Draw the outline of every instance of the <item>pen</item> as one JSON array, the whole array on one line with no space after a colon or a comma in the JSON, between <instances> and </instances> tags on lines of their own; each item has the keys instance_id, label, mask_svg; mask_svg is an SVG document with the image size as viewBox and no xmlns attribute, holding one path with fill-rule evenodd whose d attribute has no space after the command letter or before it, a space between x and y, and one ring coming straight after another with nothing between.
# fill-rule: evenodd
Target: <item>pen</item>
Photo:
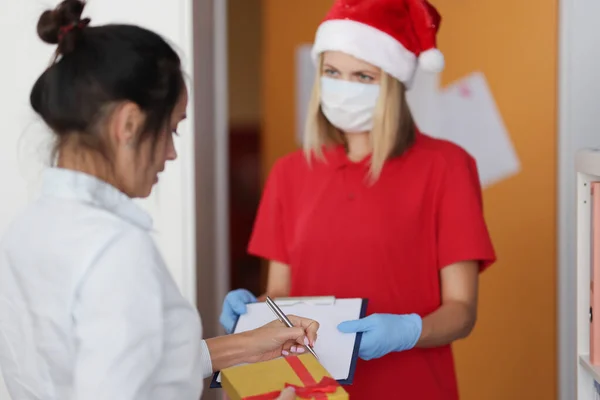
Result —
<instances>
[{"instance_id":1,"label":"pen","mask_svg":"<svg viewBox=\"0 0 600 400\"><path fill-rule=\"evenodd\" d=\"M288 327L293 327L293 325L287 317L271 298L268 295L266 298L266 302L269 307L279 320L283 323ZM305 346L308 350L317 360L319 359L314 350L309 344Z\"/></svg>"}]
</instances>

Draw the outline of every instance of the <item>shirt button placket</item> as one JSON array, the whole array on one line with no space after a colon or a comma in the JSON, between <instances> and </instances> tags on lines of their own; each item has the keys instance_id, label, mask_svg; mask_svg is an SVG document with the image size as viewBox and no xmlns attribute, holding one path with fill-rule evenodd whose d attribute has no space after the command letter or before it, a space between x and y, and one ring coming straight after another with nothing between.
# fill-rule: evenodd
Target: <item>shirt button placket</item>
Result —
<instances>
[{"instance_id":1,"label":"shirt button placket","mask_svg":"<svg viewBox=\"0 0 600 400\"><path fill-rule=\"evenodd\" d=\"M353 202L357 200L359 193L361 180L360 176L362 171L360 171L357 167L353 165L348 167L344 170L345 178L345 194L347 201Z\"/></svg>"}]
</instances>

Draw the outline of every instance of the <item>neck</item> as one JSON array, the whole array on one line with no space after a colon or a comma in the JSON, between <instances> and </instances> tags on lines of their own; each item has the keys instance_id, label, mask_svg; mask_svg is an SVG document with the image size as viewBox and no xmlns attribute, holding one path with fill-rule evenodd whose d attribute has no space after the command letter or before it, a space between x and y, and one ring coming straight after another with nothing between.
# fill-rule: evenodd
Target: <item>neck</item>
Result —
<instances>
[{"instance_id":1,"label":"neck","mask_svg":"<svg viewBox=\"0 0 600 400\"><path fill-rule=\"evenodd\" d=\"M58 152L57 167L84 173L93 176L114 186L116 185L108 167L107 160L98 152L87 150L73 143L66 143L60 147Z\"/></svg>"},{"instance_id":2,"label":"neck","mask_svg":"<svg viewBox=\"0 0 600 400\"><path fill-rule=\"evenodd\" d=\"M344 134L346 141L348 149L348 158L352 161L359 161L363 159L369 155L372 151L372 147L370 139L370 132L364 132L362 133L358 133Z\"/></svg>"}]
</instances>

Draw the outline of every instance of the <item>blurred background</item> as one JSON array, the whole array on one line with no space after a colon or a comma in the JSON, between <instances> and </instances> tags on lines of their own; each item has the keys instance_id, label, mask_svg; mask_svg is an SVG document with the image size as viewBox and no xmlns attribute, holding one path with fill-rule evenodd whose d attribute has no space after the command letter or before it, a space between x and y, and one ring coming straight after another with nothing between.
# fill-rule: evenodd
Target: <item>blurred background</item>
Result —
<instances>
[{"instance_id":1,"label":"blurred background","mask_svg":"<svg viewBox=\"0 0 600 400\"><path fill-rule=\"evenodd\" d=\"M600 75L600 33L596 32L593 16L600 14L600 4L595 0L431 0L443 16L438 45L446 58L447 67L436 82L440 90L474 73L483 75L511 151L519 165L484 187L485 216L498 254L498 263L481 276L479 321L471 337L454 345L462 400L547 399L574 400L576 371L574 277L574 210L575 192L573 159L576 148L598 146ZM180 49L193 91L192 112L178 142L179 160L170 166L151 198L143 202L155 219L157 242L186 298L199 305L206 336L219 334L218 316L224 294L230 289L245 288L259 294L265 289L266 271L264 263L245 252L265 178L276 159L298 148L297 130L302 86L299 50L312 42L316 28L330 6L331 0L90 0L87 13L95 24L122 21L139 24L162 33ZM54 0L0 1L0 42L3 48L0 70L0 111L4 126L0 139L0 179L3 193L0 211L0 236L25 203L35 195L37 178L43 165L48 135L29 109L27 99L32 83L47 64L53 49L40 43L34 32L39 13L59 2ZM203 399L218 398L218 393L206 390ZM491 158L499 151L491 145L486 150ZM0 384L0 400L8 399ZM471 138L477 139L478 131L470 131ZM428 124L426 112L421 124Z\"/></svg>"}]
</instances>

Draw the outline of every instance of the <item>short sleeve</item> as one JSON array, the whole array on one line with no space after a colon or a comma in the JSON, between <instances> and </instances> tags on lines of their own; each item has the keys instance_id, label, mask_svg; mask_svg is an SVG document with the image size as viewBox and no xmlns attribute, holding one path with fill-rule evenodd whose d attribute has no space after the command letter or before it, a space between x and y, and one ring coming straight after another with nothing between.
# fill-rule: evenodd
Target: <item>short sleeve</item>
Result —
<instances>
[{"instance_id":1,"label":"short sleeve","mask_svg":"<svg viewBox=\"0 0 600 400\"><path fill-rule=\"evenodd\" d=\"M150 397L151 378L162 356L163 338L163 295L159 269L163 262L150 237L145 231L133 229L114 237L102 250L83 279L77 295L73 313L76 342L76 356L74 374L74 399L117 399L130 400Z\"/></svg>"},{"instance_id":2,"label":"short sleeve","mask_svg":"<svg viewBox=\"0 0 600 400\"><path fill-rule=\"evenodd\" d=\"M481 188L476 164L473 158L464 152L463 157L459 157L448 165L441 187L437 219L438 267L442 268L461 261L478 261L480 265L480 272L496 261L495 253L484 218Z\"/></svg>"},{"instance_id":3,"label":"short sleeve","mask_svg":"<svg viewBox=\"0 0 600 400\"><path fill-rule=\"evenodd\" d=\"M283 197L284 193L282 164L280 160L272 170L266 182L262 197L258 209L253 229L248 248L248 252L253 255L269 260L278 261L289 265L289 259L285 239Z\"/></svg>"}]
</instances>

